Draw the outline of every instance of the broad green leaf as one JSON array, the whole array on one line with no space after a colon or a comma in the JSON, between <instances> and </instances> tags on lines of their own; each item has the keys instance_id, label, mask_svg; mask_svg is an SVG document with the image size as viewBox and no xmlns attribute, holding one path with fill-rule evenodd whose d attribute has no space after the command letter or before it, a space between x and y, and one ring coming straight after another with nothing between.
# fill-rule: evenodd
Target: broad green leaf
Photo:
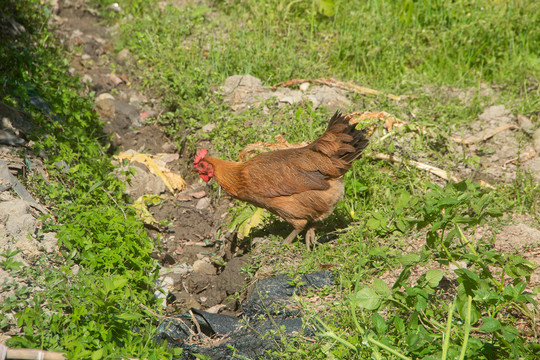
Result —
<instances>
[{"instance_id":1,"label":"broad green leaf","mask_svg":"<svg viewBox=\"0 0 540 360\"><path fill-rule=\"evenodd\" d=\"M399 258L400 263L404 266L412 265L420 260L420 255L413 253L409 253Z\"/></svg>"},{"instance_id":2,"label":"broad green leaf","mask_svg":"<svg viewBox=\"0 0 540 360\"><path fill-rule=\"evenodd\" d=\"M318 2L319 8L319 12L326 16L330 16L328 17L334 16L335 12L336 5L334 0L319 0Z\"/></svg>"},{"instance_id":3,"label":"broad green leaf","mask_svg":"<svg viewBox=\"0 0 540 360\"><path fill-rule=\"evenodd\" d=\"M487 332L494 332L499 330L503 328L499 320L491 317L482 317L483 324L480 326L479 330Z\"/></svg>"},{"instance_id":4,"label":"broad green leaf","mask_svg":"<svg viewBox=\"0 0 540 360\"><path fill-rule=\"evenodd\" d=\"M405 326L404 322L402 318L396 315L394 318L394 326L398 332L399 333L403 333L405 330Z\"/></svg>"},{"instance_id":5,"label":"broad green leaf","mask_svg":"<svg viewBox=\"0 0 540 360\"><path fill-rule=\"evenodd\" d=\"M381 300L380 296L372 289L368 287L365 287L360 290L352 295L350 299L356 306L369 310L376 310L380 306Z\"/></svg>"},{"instance_id":6,"label":"broad green leaf","mask_svg":"<svg viewBox=\"0 0 540 360\"><path fill-rule=\"evenodd\" d=\"M143 316L142 314L138 313L122 313L116 316L119 318L119 319L129 321L141 319Z\"/></svg>"},{"instance_id":7,"label":"broad green leaf","mask_svg":"<svg viewBox=\"0 0 540 360\"><path fill-rule=\"evenodd\" d=\"M377 313L373 313L371 317L372 319L373 324L378 334L383 335L387 328L387 325L383 317Z\"/></svg>"},{"instance_id":8,"label":"broad green leaf","mask_svg":"<svg viewBox=\"0 0 540 360\"><path fill-rule=\"evenodd\" d=\"M430 269L432 270L428 270L425 274L425 278L429 286L433 288L437 287L444 275L443 271L439 269Z\"/></svg>"},{"instance_id":9,"label":"broad green leaf","mask_svg":"<svg viewBox=\"0 0 540 360\"><path fill-rule=\"evenodd\" d=\"M505 340L512 342L517 338L518 338L520 334L518 330L515 327L511 326L504 326L502 329L502 334Z\"/></svg>"},{"instance_id":10,"label":"broad green leaf","mask_svg":"<svg viewBox=\"0 0 540 360\"><path fill-rule=\"evenodd\" d=\"M382 296L387 297L391 295L391 292L389 287L385 282L378 278L375 278L373 282L373 287L374 285L375 290L378 294Z\"/></svg>"},{"instance_id":11,"label":"broad green leaf","mask_svg":"<svg viewBox=\"0 0 540 360\"><path fill-rule=\"evenodd\" d=\"M92 353L91 358L93 360L98 360L103 358L104 349L102 348L100 348Z\"/></svg>"}]
</instances>

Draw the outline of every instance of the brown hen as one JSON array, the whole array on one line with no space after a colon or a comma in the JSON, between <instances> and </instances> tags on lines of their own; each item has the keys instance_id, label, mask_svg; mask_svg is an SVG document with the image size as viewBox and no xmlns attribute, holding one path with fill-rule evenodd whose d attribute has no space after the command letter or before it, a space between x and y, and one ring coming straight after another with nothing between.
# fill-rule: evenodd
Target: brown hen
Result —
<instances>
[{"instance_id":1,"label":"brown hen","mask_svg":"<svg viewBox=\"0 0 540 360\"><path fill-rule=\"evenodd\" d=\"M345 115L336 112L329 122L327 129L318 139L305 147L262 153L244 162L229 161L207 156L207 149L199 149L194 160L194 168L206 183L214 177L221 187L233 197L266 209L290 223L295 228L284 241L290 244L302 230L307 227L305 240L308 250L315 241L314 223L323 220L330 214L343 195L344 191L343 176L350 168L354 160L358 158L369 143L368 139L371 129L356 129L356 123L349 122L357 113Z\"/></svg>"}]
</instances>

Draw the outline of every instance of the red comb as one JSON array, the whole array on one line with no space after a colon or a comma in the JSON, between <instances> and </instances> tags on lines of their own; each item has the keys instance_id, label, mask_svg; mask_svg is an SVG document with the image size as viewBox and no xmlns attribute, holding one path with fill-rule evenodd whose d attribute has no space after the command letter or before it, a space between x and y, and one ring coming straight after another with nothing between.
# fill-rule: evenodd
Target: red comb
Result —
<instances>
[{"instance_id":1,"label":"red comb","mask_svg":"<svg viewBox=\"0 0 540 360\"><path fill-rule=\"evenodd\" d=\"M202 148L197 151L194 161L195 166L196 165L206 156L207 152L207 150L203 148Z\"/></svg>"}]
</instances>

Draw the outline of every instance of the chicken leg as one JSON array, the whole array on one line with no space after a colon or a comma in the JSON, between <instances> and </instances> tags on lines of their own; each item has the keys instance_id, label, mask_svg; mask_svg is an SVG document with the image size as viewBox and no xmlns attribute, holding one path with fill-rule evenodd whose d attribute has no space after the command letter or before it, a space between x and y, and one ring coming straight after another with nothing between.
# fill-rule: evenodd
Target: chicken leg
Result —
<instances>
[{"instance_id":1,"label":"chicken leg","mask_svg":"<svg viewBox=\"0 0 540 360\"><path fill-rule=\"evenodd\" d=\"M310 245L313 245L313 249L315 245L315 239L316 241L315 234L315 228L316 227L312 226L308 228L306 232L305 239L306 247L309 252L310 248Z\"/></svg>"},{"instance_id":2,"label":"chicken leg","mask_svg":"<svg viewBox=\"0 0 540 360\"><path fill-rule=\"evenodd\" d=\"M313 225L309 226L306 232L305 239L306 246L307 250L310 250L310 246L315 244L315 228ZM295 228L285 239L284 242L288 244L292 244L293 241L303 229L303 228L299 229Z\"/></svg>"},{"instance_id":3,"label":"chicken leg","mask_svg":"<svg viewBox=\"0 0 540 360\"><path fill-rule=\"evenodd\" d=\"M292 244L292 242L302 230L303 229L296 229L296 228L286 237L288 238L285 238L284 242L288 244Z\"/></svg>"}]
</instances>

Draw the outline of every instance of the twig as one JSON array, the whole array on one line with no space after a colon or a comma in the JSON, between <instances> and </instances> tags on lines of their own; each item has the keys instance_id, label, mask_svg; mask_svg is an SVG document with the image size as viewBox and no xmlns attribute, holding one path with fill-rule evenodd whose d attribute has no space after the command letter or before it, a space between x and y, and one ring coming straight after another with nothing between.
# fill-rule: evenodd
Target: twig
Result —
<instances>
[{"instance_id":1,"label":"twig","mask_svg":"<svg viewBox=\"0 0 540 360\"><path fill-rule=\"evenodd\" d=\"M506 124L498 127L494 129L488 129L481 132L476 135L471 136L464 138L453 137L452 140L456 142L461 144L468 145L478 142L485 141L499 133L507 130L514 129L519 129L518 125L512 124Z\"/></svg>"},{"instance_id":2,"label":"twig","mask_svg":"<svg viewBox=\"0 0 540 360\"><path fill-rule=\"evenodd\" d=\"M445 170L426 164L422 163L412 160L404 160L399 157L393 155L389 155L381 153L371 154L364 155L371 158L377 159L399 163L402 163L413 166L419 169L428 171L433 174L448 181L450 180L457 183L462 180L458 177L450 174Z\"/></svg>"},{"instance_id":3,"label":"twig","mask_svg":"<svg viewBox=\"0 0 540 360\"><path fill-rule=\"evenodd\" d=\"M403 96L399 96L392 94L383 93L383 92L365 87L359 86L351 83L347 83L331 78L305 79L300 79L296 78L298 79L293 79L273 85L274 90L279 86L287 87L292 85L296 85L308 82L313 82L332 87L336 87L355 92L361 94L366 95L385 96L392 100L396 101L400 101L407 97Z\"/></svg>"},{"instance_id":4,"label":"twig","mask_svg":"<svg viewBox=\"0 0 540 360\"><path fill-rule=\"evenodd\" d=\"M141 303L139 303L139 306L161 321L168 319L173 319L172 317L168 317L157 313L145 305Z\"/></svg>"},{"instance_id":5,"label":"twig","mask_svg":"<svg viewBox=\"0 0 540 360\"><path fill-rule=\"evenodd\" d=\"M110 198L116 205L121 211L123 214L125 221L127 218L127 217L124 211L115 200L110 193L106 191L102 186L101 188Z\"/></svg>"},{"instance_id":6,"label":"twig","mask_svg":"<svg viewBox=\"0 0 540 360\"><path fill-rule=\"evenodd\" d=\"M201 330L200 325L196 318L191 309L190 308L189 312L193 322L196 327L197 331L197 335L199 335L201 334Z\"/></svg>"},{"instance_id":7,"label":"twig","mask_svg":"<svg viewBox=\"0 0 540 360\"><path fill-rule=\"evenodd\" d=\"M506 161L503 165L503 169L505 169L508 164L511 163L517 163L522 164L536 157L539 154L535 152L537 151L531 150L533 151L526 152L524 153L520 156Z\"/></svg>"},{"instance_id":8,"label":"twig","mask_svg":"<svg viewBox=\"0 0 540 360\"><path fill-rule=\"evenodd\" d=\"M67 358L61 353L42 350L36 349L11 349L0 343L0 358L9 360L11 359L16 360L14 359L24 360L22 359L30 360L34 359L47 360L63 360Z\"/></svg>"}]
</instances>

